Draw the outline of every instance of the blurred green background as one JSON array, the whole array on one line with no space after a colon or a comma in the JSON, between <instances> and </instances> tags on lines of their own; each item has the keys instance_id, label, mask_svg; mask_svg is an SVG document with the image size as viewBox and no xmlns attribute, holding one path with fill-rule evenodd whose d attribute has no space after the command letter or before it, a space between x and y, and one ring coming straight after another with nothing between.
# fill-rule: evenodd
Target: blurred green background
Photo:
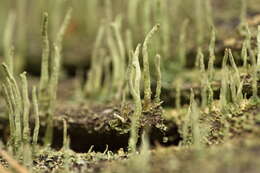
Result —
<instances>
[{"instance_id":1,"label":"blurred green background","mask_svg":"<svg viewBox=\"0 0 260 173\"><path fill-rule=\"evenodd\" d=\"M147 32L158 22L161 26L161 30L156 39L152 45L151 54L159 53L162 55L164 63L173 62L178 67L169 67L174 70L185 65L185 59L183 63L183 50L185 55L199 46L205 47L209 44L210 36L210 32L213 25L216 29L218 39L222 39L233 34L241 16L242 0L219 0L215 1L205 0L1 0L0 11L0 39L0 56L2 61L5 53L4 44L6 37L6 32L7 24L11 16L14 24L13 31L8 29L11 34L10 44L15 45L16 55L16 61L19 71L25 69L31 73L37 75L40 73L39 67L40 63L42 46L41 39L41 23L42 13L46 11L49 13L49 32L50 40L53 40L62 21L67 10L71 7L73 8L73 16L65 35L63 57L64 55L64 65L71 74L75 74L76 69L81 68L88 68L98 30L101 25L106 25L106 27L117 18L121 18L121 35L126 48L127 41L131 38L132 47L135 47L138 43L142 42ZM257 9L257 0L246 0L247 3L248 15L256 13ZM106 43L101 46L105 51L104 56L110 56L111 52L109 52ZM128 54L129 50L125 49L125 54ZM185 21L188 22L185 30ZM181 38L184 32L185 37Z\"/></svg>"}]
</instances>

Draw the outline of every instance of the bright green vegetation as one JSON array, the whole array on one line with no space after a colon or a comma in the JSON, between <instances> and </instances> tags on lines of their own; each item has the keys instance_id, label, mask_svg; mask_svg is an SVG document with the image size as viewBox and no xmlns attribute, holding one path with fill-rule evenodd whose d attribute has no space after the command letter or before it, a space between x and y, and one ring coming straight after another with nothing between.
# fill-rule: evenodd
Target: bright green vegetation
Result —
<instances>
[{"instance_id":1,"label":"bright green vegetation","mask_svg":"<svg viewBox=\"0 0 260 173\"><path fill-rule=\"evenodd\" d=\"M3 0L0 9L0 30L1 83L0 110L0 172L89 172L93 173L140 172L144 173L175 172L195 172L199 170L203 172L255 172L260 169L258 156L260 149L259 141L260 105L259 93L260 87L260 14L260 8L256 7L257 0L226 1L198 0L133 0L129 1L115 0L106 0L102 1L90 0L67 1L61 0L43 0L30 2L26 0L16 1L14 6L7 0Z\"/></svg>"}]
</instances>

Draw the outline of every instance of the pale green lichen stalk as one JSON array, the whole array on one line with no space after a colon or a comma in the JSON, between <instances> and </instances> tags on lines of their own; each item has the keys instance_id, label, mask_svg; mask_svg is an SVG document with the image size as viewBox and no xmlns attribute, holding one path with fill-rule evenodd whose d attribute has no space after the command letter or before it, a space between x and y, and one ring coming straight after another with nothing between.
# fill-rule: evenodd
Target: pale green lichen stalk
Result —
<instances>
[{"instance_id":1,"label":"pale green lichen stalk","mask_svg":"<svg viewBox=\"0 0 260 173\"><path fill-rule=\"evenodd\" d=\"M142 46L139 44L136 49L134 53L132 55L131 61L128 63L132 63L129 66L129 77L128 81L130 90L130 92L134 100L135 109L134 113L132 117L131 129L129 143L129 150L135 152L136 150L136 146L138 138L139 120L142 114L142 106L140 94L140 89L141 71L139 61L140 46Z\"/></svg>"},{"instance_id":2,"label":"pale green lichen stalk","mask_svg":"<svg viewBox=\"0 0 260 173\"><path fill-rule=\"evenodd\" d=\"M32 158L31 141L34 145L34 138L38 138L38 132L34 133L33 140L31 139L30 130L30 103L28 91L28 83L27 78L25 72L20 74L21 84L21 88L19 88L16 81L14 77L10 72L9 68L6 64L2 64L3 69L5 78L5 84L3 84L4 93L4 97L7 105L10 128L10 133L11 138L9 140L8 144L12 151L15 157L20 159L21 158L23 162L26 166L30 167L32 162ZM39 119L35 124L35 128L38 128L39 132ZM34 91L35 95L36 93L35 89ZM34 100L34 93L33 98ZM35 103L34 106L35 109Z\"/></svg>"},{"instance_id":3,"label":"pale green lichen stalk","mask_svg":"<svg viewBox=\"0 0 260 173\"><path fill-rule=\"evenodd\" d=\"M49 60L48 64L50 65L50 72L48 84L48 96L47 94L48 100L48 107L46 112L47 118L47 125L45 134L44 143L45 145L49 145L52 143L53 131L53 119L57 96L57 92L59 76L61 66L61 62L62 54L61 56L62 48L62 43L63 39L66 29L67 28L71 17L72 9L69 9L66 15L58 33L55 41L53 45L54 52L51 61Z\"/></svg>"},{"instance_id":4,"label":"pale green lichen stalk","mask_svg":"<svg viewBox=\"0 0 260 173\"><path fill-rule=\"evenodd\" d=\"M60 59L61 57L60 52L60 48L56 45L54 45L54 58L52 66L52 75L50 79L49 87L50 99L49 106L47 112L48 117L47 122L47 126L45 136L45 145L49 145L52 143L53 131L53 118L54 110L56 102L57 94L57 88L59 75L60 65Z\"/></svg>"},{"instance_id":5,"label":"pale green lichen stalk","mask_svg":"<svg viewBox=\"0 0 260 173\"><path fill-rule=\"evenodd\" d=\"M9 69L6 64L2 64L2 67L5 73L6 79L6 84L4 84L5 88L6 88L5 93L6 100L10 99L7 103L9 106L9 113L14 113L11 115L9 114L9 121L14 121L10 127L14 129L12 130L14 133L14 134L10 136L13 136L13 142L11 142L14 146L14 152L19 154L21 152L19 151L18 151L22 143L22 123L21 119L22 113L22 101L20 92L16 81L12 74L11 74ZM10 116L14 116L13 118L10 118Z\"/></svg>"},{"instance_id":6,"label":"pale green lichen stalk","mask_svg":"<svg viewBox=\"0 0 260 173\"><path fill-rule=\"evenodd\" d=\"M97 36L95 41L94 46L92 53L91 60L91 67L89 72L88 73L88 79L85 84L84 89L85 95L89 96L92 93L96 94L99 89L100 89L101 85L102 69L103 69L101 61L99 57L98 58L99 54L100 48L104 34L105 29L103 25L102 24L98 31Z\"/></svg>"},{"instance_id":7,"label":"pale green lichen stalk","mask_svg":"<svg viewBox=\"0 0 260 173\"><path fill-rule=\"evenodd\" d=\"M241 56L243 60L243 67L246 68L247 67L248 53L247 47L247 43L246 39L243 43L242 49L241 52Z\"/></svg>"},{"instance_id":8,"label":"pale green lichen stalk","mask_svg":"<svg viewBox=\"0 0 260 173\"><path fill-rule=\"evenodd\" d=\"M247 19L247 3L246 1L248 0L241 0L241 5L240 20L239 29L240 33L242 33L243 35L244 31L244 30L247 24L246 17Z\"/></svg>"},{"instance_id":9,"label":"pale green lichen stalk","mask_svg":"<svg viewBox=\"0 0 260 173\"><path fill-rule=\"evenodd\" d=\"M67 130L68 132L67 128L68 130L67 123L67 122L64 118L63 121L63 149L68 149L69 145L68 147L68 133Z\"/></svg>"},{"instance_id":10,"label":"pale green lichen stalk","mask_svg":"<svg viewBox=\"0 0 260 173\"><path fill-rule=\"evenodd\" d=\"M230 63L232 67L235 72L236 82L240 83L240 74L234 59L231 49L228 49L229 55L229 57Z\"/></svg>"},{"instance_id":11,"label":"pale green lichen stalk","mask_svg":"<svg viewBox=\"0 0 260 173\"><path fill-rule=\"evenodd\" d=\"M155 60L156 66L155 64L156 68L156 76L157 84L156 88L155 101L158 104L160 104L161 86L162 88L161 80L162 82L161 67L160 69L161 63L161 57L158 53L155 58L156 62Z\"/></svg>"},{"instance_id":12,"label":"pale green lichen stalk","mask_svg":"<svg viewBox=\"0 0 260 173\"><path fill-rule=\"evenodd\" d=\"M156 24L152 29L147 35L143 44L142 52L143 56L143 69L144 87L144 103L145 103L144 107L147 108L147 107L151 101L151 94L152 96L151 87L150 72L149 63L149 59L148 44L150 43L153 36L159 29L160 24Z\"/></svg>"},{"instance_id":13,"label":"pale green lichen stalk","mask_svg":"<svg viewBox=\"0 0 260 173\"><path fill-rule=\"evenodd\" d=\"M60 49L62 52L62 46L63 48L62 44L64 37L64 35L67 29L72 16L72 11L73 11L71 7L67 12L64 19L62 24L57 34L56 38L55 43Z\"/></svg>"},{"instance_id":14,"label":"pale green lichen stalk","mask_svg":"<svg viewBox=\"0 0 260 173\"><path fill-rule=\"evenodd\" d=\"M39 100L41 104L45 105L46 108L48 102L47 98L48 99L47 95L48 95L47 91L49 79L49 56L50 52L48 34L48 13L44 13L43 15L42 30L42 55L41 70L41 74L39 88Z\"/></svg>"},{"instance_id":15,"label":"pale green lichen stalk","mask_svg":"<svg viewBox=\"0 0 260 173\"><path fill-rule=\"evenodd\" d=\"M37 90L35 86L34 86L32 91L32 95L33 107L34 113L35 125L33 133L33 137L32 141L33 147L34 149L35 147L36 146L38 141L38 137L40 126L39 111L39 107L37 95Z\"/></svg>"},{"instance_id":16,"label":"pale green lichen stalk","mask_svg":"<svg viewBox=\"0 0 260 173\"><path fill-rule=\"evenodd\" d=\"M23 112L23 140L25 145L29 145L30 141L30 136L29 119L30 107L30 103L28 91L28 83L26 75L26 73L25 72L20 75L22 84L22 96Z\"/></svg>"},{"instance_id":17,"label":"pale green lichen stalk","mask_svg":"<svg viewBox=\"0 0 260 173\"><path fill-rule=\"evenodd\" d=\"M207 24L210 28L211 27L214 25L213 19L213 15L212 4L211 5L212 1L210 0L205 0L205 8L206 14Z\"/></svg>"},{"instance_id":18,"label":"pale green lichen stalk","mask_svg":"<svg viewBox=\"0 0 260 173\"><path fill-rule=\"evenodd\" d=\"M208 102L207 97L207 91L208 87L207 86L208 80L208 76L205 69L204 57L204 53L203 55L202 51L200 47L198 50L198 55L197 55L198 57L200 69L200 73L202 77L201 76L201 81L200 81L202 89L201 93L202 101L201 105L204 109L205 107L206 106Z\"/></svg>"},{"instance_id":19,"label":"pale green lichen stalk","mask_svg":"<svg viewBox=\"0 0 260 173\"><path fill-rule=\"evenodd\" d=\"M181 108L181 82L182 84L181 80L177 80L175 89L176 91L175 105L177 109Z\"/></svg>"},{"instance_id":20,"label":"pale green lichen stalk","mask_svg":"<svg viewBox=\"0 0 260 173\"><path fill-rule=\"evenodd\" d=\"M195 99L192 103L191 107L191 111L190 115L192 132L193 140L193 144L196 149L200 149L202 145L201 140L202 142L202 138L201 129L199 125L199 123L200 113L196 102Z\"/></svg>"},{"instance_id":21,"label":"pale green lichen stalk","mask_svg":"<svg viewBox=\"0 0 260 173\"><path fill-rule=\"evenodd\" d=\"M15 127L14 116L13 118L14 114L14 109L12 100L11 93L8 92L11 91L8 87L9 86L4 85L2 86L4 91L5 101L7 103L8 109L9 127L10 125L10 138L8 142L9 145L13 145L14 144L15 136Z\"/></svg>"},{"instance_id":22,"label":"pale green lichen stalk","mask_svg":"<svg viewBox=\"0 0 260 173\"><path fill-rule=\"evenodd\" d=\"M220 106L222 111L225 111L227 106L228 100L227 102L228 86L227 75L228 71L227 68L223 68L221 72L221 76L222 78L221 82L220 95Z\"/></svg>"},{"instance_id":23,"label":"pale green lichen stalk","mask_svg":"<svg viewBox=\"0 0 260 173\"><path fill-rule=\"evenodd\" d=\"M212 28L211 37L211 39L209 47L209 59L208 66L209 80L212 81L213 79L214 74L214 70L215 54L215 47L216 35L215 30L216 29Z\"/></svg>"},{"instance_id":24,"label":"pale green lichen stalk","mask_svg":"<svg viewBox=\"0 0 260 173\"><path fill-rule=\"evenodd\" d=\"M257 39L257 66L260 67L260 25L258 26Z\"/></svg>"}]
</instances>

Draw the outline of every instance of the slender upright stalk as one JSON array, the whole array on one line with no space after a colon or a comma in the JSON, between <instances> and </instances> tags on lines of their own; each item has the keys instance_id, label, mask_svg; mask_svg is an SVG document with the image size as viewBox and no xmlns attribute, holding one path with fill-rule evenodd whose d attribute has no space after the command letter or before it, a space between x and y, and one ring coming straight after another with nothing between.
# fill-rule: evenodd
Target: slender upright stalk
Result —
<instances>
[{"instance_id":1,"label":"slender upright stalk","mask_svg":"<svg viewBox=\"0 0 260 173\"><path fill-rule=\"evenodd\" d=\"M65 119L63 119L63 149L68 149L66 148L68 140L67 142L68 139L67 132L67 123Z\"/></svg>"},{"instance_id":2,"label":"slender upright stalk","mask_svg":"<svg viewBox=\"0 0 260 173\"><path fill-rule=\"evenodd\" d=\"M14 149L19 155L21 147L20 149L19 145L20 147L22 143L22 127L21 123L22 123L21 119L22 109L22 100L20 92L18 86L14 77L11 73L7 65L6 64L2 64L2 66L6 76L6 88L7 88L10 100L10 102L8 102L12 104L12 109L14 113L14 127L15 125L14 132L14 136L13 134L14 140Z\"/></svg>"},{"instance_id":3,"label":"slender upright stalk","mask_svg":"<svg viewBox=\"0 0 260 173\"><path fill-rule=\"evenodd\" d=\"M248 53L247 50L248 52L247 48L247 44L246 39L243 43L243 44L241 52L241 56L243 60L243 67L246 68L247 66Z\"/></svg>"},{"instance_id":4,"label":"slender upright stalk","mask_svg":"<svg viewBox=\"0 0 260 173\"><path fill-rule=\"evenodd\" d=\"M49 102L45 99L49 99L46 96L48 95L47 91L49 80L49 51L50 53L48 34L48 13L45 12L43 15L42 28L42 41L43 45L42 52L41 72L40 82L39 87L39 97L41 104L48 104L45 102Z\"/></svg>"},{"instance_id":5,"label":"slender upright stalk","mask_svg":"<svg viewBox=\"0 0 260 173\"><path fill-rule=\"evenodd\" d=\"M192 133L193 139L193 143L196 149L200 149L202 145L201 140L202 140L201 131L199 125L199 117L200 115L196 101L195 100L192 102L191 109L191 118L190 116L191 120Z\"/></svg>"},{"instance_id":6,"label":"slender upright stalk","mask_svg":"<svg viewBox=\"0 0 260 173\"><path fill-rule=\"evenodd\" d=\"M40 125L39 112L39 108L37 94L36 87L34 86L32 91L32 95L33 105L34 113L35 125L33 133L33 137L32 141L33 147L34 149L38 141L38 137Z\"/></svg>"},{"instance_id":7,"label":"slender upright stalk","mask_svg":"<svg viewBox=\"0 0 260 173\"><path fill-rule=\"evenodd\" d=\"M47 125L45 134L44 143L46 145L50 145L52 144L53 132L53 116L56 104L59 75L61 66L61 60L62 54L61 56L62 48L62 43L64 35L69 23L71 17L72 9L69 9L60 28L53 46L54 50L54 54L51 60L51 73L48 85L49 102L47 112L48 117L47 118Z\"/></svg>"},{"instance_id":8,"label":"slender upright stalk","mask_svg":"<svg viewBox=\"0 0 260 173\"><path fill-rule=\"evenodd\" d=\"M260 67L260 25L258 26L257 39L257 66Z\"/></svg>"},{"instance_id":9,"label":"slender upright stalk","mask_svg":"<svg viewBox=\"0 0 260 173\"><path fill-rule=\"evenodd\" d=\"M229 57L230 63L232 67L235 72L235 83L239 85L240 81L240 74L234 59L231 49L227 50L229 51Z\"/></svg>"},{"instance_id":10,"label":"slender upright stalk","mask_svg":"<svg viewBox=\"0 0 260 173\"><path fill-rule=\"evenodd\" d=\"M201 94L202 100L202 104L201 104L204 109L205 107L206 106L208 101L207 100L207 89L208 77L205 69L204 56L201 49L199 47L198 51L198 55L200 64L200 72L202 76L201 81L202 90Z\"/></svg>"},{"instance_id":11,"label":"slender upright stalk","mask_svg":"<svg viewBox=\"0 0 260 173\"><path fill-rule=\"evenodd\" d=\"M146 108L151 101L151 93L152 95L151 88L150 74L149 65L149 58L148 49L148 45L150 42L153 36L159 29L159 23L152 28L152 29L147 35L143 44L142 52L143 56L143 62L144 84L144 98L145 106Z\"/></svg>"},{"instance_id":12,"label":"slender upright stalk","mask_svg":"<svg viewBox=\"0 0 260 173\"><path fill-rule=\"evenodd\" d=\"M44 139L45 145L49 145L52 143L53 131L53 118L54 110L56 102L57 94L57 88L59 76L60 64L60 59L61 57L60 52L60 48L56 45L54 45L54 57L52 67L52 75L50 79L49 88L50 97L50 101L47 113L48 115L46 131L45 136L45 141Z\"/></svg>"},{"instance_id":13,"label":"slender upright stalk","mask_svg":"<svg viewBox=\"0 0 260 173\"><path fill-rule=\"evenodd\" d=\"M211 2L213 1L210 0L205 0L205 4L206 8L205 7L206 11L206 14L207 24L210 29L211 26L212 28L214 24L213 20L212 11L212 6Z\"/></svg>"},{"instance_id":14,"label":"slender upright stalk","mask_svg":"<svg viewBox=\"0 0 260 173\"><path fill-rule=\"evenodd\" d=\"M15 124L13 114L14 116L14 109L12 100L11 95L9 92L10 91L8 87L8 86L3 84L4 96L6 102L8 106L8 114L10 129L10 138L8 142L11 146L15 143L14 142L15 136L14 137L15 131Z\"/></svg>"},{"instance_id":15,"label":"slender upright stalk","mask_svg":"<svg viewBox=\"0 0 260 173\"><path fill-rule=\"evenodd\" d=\"M211 37L211 39L209 47L209 57L210 55L208 65L209 76L209 80L211 81L213 80L214 70L215 54L215 48L216 34L214 28L212 28Z\"/></svg>"},{"instance_id":16,"label":"slender upright stalk","mask_svg":"<svg viewBox=\"0 0 260 173\"><path fill-rule=\"evenodd\" d=\"M179 80L177 80L176 85L176 93L175 104L177 109L180 109L181 107L181 81Z\"/></svg>"},{"instance_id":17,"label":"slender upright stalk","mask_svg":"<svg viewBox=\"0 0 260 173\"><path fill-rule=\"evenodd\" d=\"M158 54L157 53L155 60L156 58L155 64L156 62L155 68L156 66L156 76L157 84L156 88L155 101L157 104L160 104L160 100L161 90L162 85L161 83L162 77L160 68L161 64L161 56Z\"/></svg>"},{"instance_id":18,"label":"slender upright stalk","mask_svg":"<svg viewBox=\"0 0 260 173\"><path fill-rule=\"evenodd\" d=\"M247 10L247 3L246 1L248 0L241 0L241 7L240 18L240 22L239 29L242 34L243 32L243 30L246 25Z\"/></svg>"},{"instance_id":19,"label":"slender upright stalk","mask_svg":"<svg viewBox=\"0 0 260 173\"><path fill-rule=\"evenodd\" d=\"M62 44L64 37L64 35L71 19L72 13L72 8L70 8L67 12L64 19L62 24L57 34L56 38L55 43L60 49L61 52L62 50Z\"/></svg>"},{"instance_id":20,"label":"slender upright stalk","mask_svg":"<svg viewBox=\"0 0 260 173\"><path fill-rule=\"evenodd\" d=\"M125 46L123 42L123 37L122 39L121 32L122 18L121 16L117 16L116 21L112 23L112 26L116 40L118 53L119 57L119 63L120 61L119 69L120 79L124 79L125 73L125 69L126 65L125 64L126 60L125 51ZM119 97L122 91L123 84L123 80L120 80L121 82L118 81L118 93L115 94Z\"/></svg>"},{"instance_id":21,"label":"slender upright stalk","mask_svg":"<svg viewBox=\"0 0 260 173\"><path fill-rule=\"evenodd\" d=\"M28 91L28 83L26 75L26 72L25 72L20 75L22 83L22 95L23 111L23 141L25 145L29 145L30 143L30 136L29 119L30 107L30 103Z\"/></svg>"},{"instance_id":22,"label":"slender upright stalk","mask_svg":"<svg viewBox=\"0 0 260 173\"><path fill-rule=\"evenodd\" d=\"M139 124L139 120L142 114L142 106L140 93L140 89L141 71L139 61L140 46L142 46L139 43L135 51L132 55L132 59L131 57L132 62L128 62L131 63L129 67L129 78L128 82L129 84L130 92L134 100L135 106L135 110L131 120L131 127L129 143L129 150L133 152L137 151L136 150L136 146L138 138Z\"/></svg>"}]
</instances>

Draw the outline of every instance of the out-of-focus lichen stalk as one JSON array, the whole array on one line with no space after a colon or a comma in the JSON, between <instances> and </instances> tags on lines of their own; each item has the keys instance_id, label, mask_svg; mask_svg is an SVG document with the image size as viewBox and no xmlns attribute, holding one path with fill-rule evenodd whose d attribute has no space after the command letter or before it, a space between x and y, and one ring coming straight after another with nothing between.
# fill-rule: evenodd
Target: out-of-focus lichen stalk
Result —
<instances>
[{"instance_id":1,"label":"out-of-focus lichen stalk","mask_svg":"<svg viewBox=\"0 0 260 173\"><path fill-rule=\"evenodd\" d=\"M121 95L125 73L126 61L126 57L125 46L123 42L123 37L122 39L121 32L122 18L121 16L117 16L116 21L112 23L112 26L116 40L118 53L120 60L119 59L120 64L119 69L120 79L121 79L119 83L118 81L118 93L116 93L117 96Z\"/></svg>"},{"instance_id":2,"label":"out-of-focus lichen stalk","mask_svg":"<svg viewBox=\"0 0 260 173\"><path fill-rule=\"evenodd\" d=\"M64 37L65 33L67 29L72 16L72 10L73 12L72 8L69 8L66 14L62 24L57 34L56 38L55 43L60 49L60 51L64 50L61 48L63 48L62 44Z\"/></svg>"},{"instance_id":3,"label":"out-of-focus lichen stalk","mask_svg":"<svg viewBox=\"0 0 260 173\"><path fill-rule=\"evenodd\" d=\"M50 79L49 88L49 95L50 99L49 106L47 112L48 119L47 120L47 126L45 136L45 145L49 145L52 143L53 131L53 118L54 110L56 102L57 94L57 88L59 76L60 64L61 55L60 53L60 49L55 43L54 48L54 58L52 62L53 62L51 68L52 66L52 74Z\"/></svg>"},{"instance_id":4,"label":"out-of-focus lichen stalk","mask_svg":"<svg viewBox=\"0 0 260 173\"><path fill-rule=\"evenodd\" d=\"M131 30L129 29L127 29L126 32L126 50L128 54L127 54L129 58L131 55L131 50L133 50L133 35Z\"/></svg>"},{"instance_id":5,"label":"out-of-focus lichen stalk","mask_svg":"<svg viewBox=\"0 0 260 173\"><path fill-rule=\"evenodd\" d=\"M113 10L111 2L111 0L105 0L105 9L106 19L109 24L111 22L113 18L113 14L112 10Z\"/></svg>"},{"instance_id":6,"label":"out-of-focus lichen stalk","mask_svg":"<svg viewBox=\"0 0 260 173\"><path fill-rule=\"evenodd\" d=\"M149 0L143 0L143 3L142 1L144 8L142 9L142 13L141 13L143 17L143 32L146 33L147 33L152 26L151 23L152 6L153 1Z\"/></svg>"},{"instance_id":7,"label":"out-of-focus lichen stalk","mask_svg":"<svg viewBox=\"0 0 260 173\"><path fill-rule=\"evenodd\" d=\"M232 67L235 72L234 74L235 78L234 79L235 81L234 82L239 85L240 81L241 82L240 78L240 74L234 59L231 49L228 49L229 55L229 57L230 63Z\"/></svg>"},{"instance_id":8,"label":"out-of-focus lichen stalk","mask_svg":"<svg viewBox=\"0 0 260 173\"><path fill-rule=\"evenodd\" d=\"M168 9L169 1L167 0L162 1L160 0L155 0L157 1L153 4L156 6L157 10L155 14L158 14L155 16L158 16L156 22L161 24L161 30L159 40L156 45L156 46L161 47L162 56L165 58L169 58L170 56L169 52L172 52L170 51L171 43L170 45L171 37L171 22L169 8Z\"/></svg>"},{"instance_id":9,"label":"out-of-focus lichen stalk","mask_svg":"<svg viewBox=\"0 0 260 173\"><path fill-rule=\"evenodd\" d=\"M130 24L131 27L137 26L136 25L138 21L136 20L138 19L137 17L138 13L137 15L138 9L138 4L139 0L130 0L132 1L128 1L128 20Z\"/></svg>"},{"instance_id":10,"label":"out-of-focus lichen stalk","mask_svg":"<svg viewBox=\"0 0 260 173\"><path fill-rule=\"evenodd\" d=\"M160 70L161 64L161 57L158 53L155 58L156 62L155 60L156 74L156 78L157 84L156 88L155 101L158 104L160 104L161 86L162 88L161 80L162 82L161 68Z\"/></svg>"},{"instance_id":11,"label":"out-of-focus lichen stalk","mask_svg":"<svg viewBox=\"0 0 260 173\"><path fill-rule=\"evenodd\" d=\"M50 31L51 40L55 40L56 34L59 30L60 24L61 26L62 19L62 15L63 9L62 11L63 3L66 1L62 0L55 0L53 1L49 1L50 17L51 20L50 21L51 33Z\"/></svg>"},{"instance_id":12,"label":"out-of-focus lichen stalk","mask_svg":"<svg viewBox=\"0 0 260 173\"><path fill-rule=\"evenodd\" d=\"M29 121L30 107L30 103L28 91L28 83L26 75L26 72L25 72L20 75L20 76L22 84L22 95L23 113L23 141L25 145L29 145L30 143L30 134Z\"/></svg>"},{"instance_id":13,"label":"out-of-focus lichen stalk","mask_svg":"<svg viewBox=\"0 0 260 173\"><path fill-rule=\"evenodd\" d=\"M64 118L63 121L63 149L66 149L67 144L68 140L68 136L67 131L68 127L67 126L67 122Z\"/></svg>"},{"instance_id":14,"label":"out-of-focus lichen stalk","mask_svg":"<svg viewBox=\"0 0 260 173\"><path fill-rule=\"evenodd\" d=\"M100 48L104 34L105 29L103 25L102 24L98 31L96 39L94 45L93 51L91 57L91 67L88 73L88 78L85 84L84 89L85 95L90 95L91 93L96 94L96 93L100 86L102 74L99 74L103 72L101 71L100 73L96 70L100 71L99 69L104 67L100 66L102 65L102 60L99 53L101 52Z\"/></svg>"},{"instance_id":15,"label":"out-of-focus lichen stalk","mask_svg":"<svg viewBox=\"0 0 260 173\"><path fill-rule=\"evenodd\" d=\"M144 88L144 100L145 104L144 107L146 108L151 101L151 93L152 95L151 88L150 73L149 62L149 58L148 45L150 42L153 36L159 29L160 24L156 24L152 29L147 35L143 44L142 52L143 56L143 64Z\"/></svg>"},{"instance_id":16,"label":"out-of-focus lichen stalk","mask_svg":"<svg viewBox=\"0 0 260 173\"><path fill-rule=\"evenodd\" d=\"M227 77L228 71L226 67L224 68L222 68L221 75L221 80L222 78L221 82L220 97L220 103L221 111L225 111L227 106L228 100L227 102L228 87L228 83L227 79L228 81Z\"/></svg>"},{"instance_id":17,"label":"out-of-focus lichen stalk","mask_svg":"<svg viewBox=\"0 0 260 173\"><path fill-rule=\"evenodd\" d=\"M213 27L214 26L213 17L212 10L212 6L211 2L213 1L210 0L205 0L205 4L206 8L205 7L206 11L206 17L208 28Z\"/></svg>"},{"instance_id":18,"label":"out-of-focus lichen stalk","mask_svg":"<svg viewBox=\"0 0 260 173\"><path fill-rule=\"evenodd\" d=\"M151 164L150 166L151 154L149 142L148 135L147 133L149 132L144 131L142 135L142 141L140 149L139 161L140 165L142 165L139 170L141 171L139 172L146 173L150 173L151 171Z\"/></svg>"},{"instance_id":19,"label":"out-of-focus lichen stalk","mask_svg":"<svg viewBox=\"0 0 260 173\"><path fill-rule=\"evenodd\" d=\"M17 17L17 26L18 24L17 33L17 55L19 59L17 61L19 62L18 67L18 71L21 71L23 68L26 62L26 58L27 42L27 32L28 20L26 19L27 11L28 0L17 0L17 12L18 10Z\"/></svg>"},{"instance_id":20,"label":"out-of-focus lichen stalk","mask_svg":"<svg viewBox=\"0 0 260 173\"><path fill-rule=\"evenodd\" d=\"M107 34L107 42L110 53L111 54L113 70L112 73L112 81L113 89L117 88L120 80L121 74L120 75L121 67L120 68L121 61L120 56L116 43L113 37L112 37L113 35L111 29L108 29Z\"/></svg>"},{"instance_id":21,"label":"out-of-focus lichen stalk","mask_svg":"<svg viewBox=\"0 0 260 173\"><path fill-rule=\"evenodd\" d=\"M176 83L176 88L175 86L176 94L175 103L176 109L180 109L181 107L181 80L177 80Z\"/></svg>"},{"instance_id":22,"label":"out-of-focus lichen stalk","mask_svg":"<svg viewBox=\"0 0 260 173\"><path fill-rule=\"evenodd\" d=\"M4 31L3 43L4 51L4 55L5 61L10 70L10 73L13 73L14 71L14 67L13 54L14 56L13 39L14 30L15 20L16 16L15 16L14 12L11 11L8 16L8 17Z\"/></svg>"},{"instance_id":23,"label":"out-of-focus lichen stalk","mask_svg":"<svg viewBox=\"0 0 260 173\"><path fill-rule=\"evenodd\" d=\"M197 55L199 60L200 68L200 73L202 77L201 76L201 81L200 81L202 89L201 93L202 101L201 105L204 109L208 102L207 99L207 90L208 76L205 69L204 57L204 53L203 55L202 51L200 47L198 50L198 55Z\"/></svg>"},{"instance_id":24,"label":"out-of-focus lichen stalk","mask_svg":"<svg viewBox=\"0 0 260 173\"><path fill-rule=\"evenodd\" d=\"M81 0L84 1L85 5L85 15L84 17L85 21L85 25L87 32L89 35L97 32L95 31L97 30L95 30L97 26L98 22L96 21L98 21L98 17L97 12L99 7L98 5L99 1L95 0ZM81 12L80 15L82 15Z\"/></svg>"},{"instance_id":25,"label":"out-of-focus lichen stalk","mask_svg":"<svg viewBox=\"0 0 260 173\"><path fill-rule=\"evenodd\" d=\"M257 39L257 66L260 67L260 25L258 26Z\"/></svg>"},{"instance_id":26,"label":"out-of-focus lichen stalk","mask_svg":"<svg viewBox=\"0 0 260 173\"><path fill-rule=\"evenodd\" d=\"M43 108L46 108L48 103L48 96L47 98L48 92L49 74L49 55L50 53L48 33L48 13L45 12L43 15L42 28L42 57L41 68L41 72L39 88L39 100L40 102L43 106Z\"/></svg>"},{"instance_id":27,"label":"out-of-focus lichen stalk","mask_svg":"<svg viewBox=\"0 0 260 173\"><path fill-rule=\"evenodd\" d=\"M32 95L33 107L34 113L35 125L33 133L32 143L34 150L35 148L36 144L37 146L38 138L39 130L40 126L39 111L39 107L37 95L37 90L35 86L34 86L32 91Z\"/></svg>"},{"instance_id":28,"label":"out-of-focus lichen stalk","mask_svg":"<svg viewBox=\"0 0 260 173\"><path fill-rule=\"evenodd\" d=\"M198 47L199 45L200 47L203 41L203 15L202 0L194 0L195 10L195 15L196 29L197 35L196 33L197 38L196 39Z\"/></svg>"},{"instance_id":29,"label":"out-of-focus lichen stalk","mask_svg":"<svg viewBox=\"0 0 260 173\"><path fill-rule=\"evenodd\" d=\"M187 20L184 20L181 26L181 31L179 39L178 52L179 67L182 69L186 64L186 42L187 30L188 22L190 22L186 19Z\"/></svg>"},{"instance_id":30,"label":"out-of-focus lichen stalk","mask_svg":"<svg viewBox=\"0 0 260 173\"><path fill-rule=\"evenodd\" d=\"M212 81L213 79L214 74L214 70L215 54L215 47L216 35L215 30L216 29L212 28L211 37L211 39L209 47L209 56L208 69L209 77L209 81Z\"/></svg>"},{"instance_id":31,"label":"out-of-focus lichen stalk","mask_svg":"<svg viewBox=\"0 0 260 173\"><path fill-rule=\"evenodd\" d=\"M196 102L195 99L192 103L191 107L191 111L190 115L192 132L193 140L193 145L194 145L196 149L201 149L202 145L202 136L199 124L200 113Z\"/></svg>"},{"instance_id":32,"label":"out-of-focus lichen stalk","mask_svg":"<svg viewBox=\"0 0 260 173\"><path fill-rule=\"evenodd\" d=\"M247 3L246 1L248 0L241 0L241 6L240 19L239 30L243 35L244 31L244 27L246 27L247 23L246 19L247 15Z\"/></svg>"},{"instance_id":33,"label":"out-of-focus lichen stalk","mask_svg":"<svg viewBox=\"0 0 260 173\"><path fill-rule=\"evenodd\" d=\"M63 22L59 31L57 34L57 36L53 46L54 50L54 53L51 62L51 74L49 80L48 86L49 102L47 112L47 116L48 116L47 120L47 124L44 141L45 146L47 145L51 145L53 136L53 116L57 98L57 92L59 76L61 66L61 62L62 54L61 56L62 48L62 43L64 35L69 23L71 17L72 9L70 8L67 12Z\"/></svg>"},{"instance_id":34,"label":"out-of-focus lichen stalk","mask_svg":"<svg viewBox=\"0 0 260 173\"><path fill-rule=\"evenodd\" d=\"M246 68L247 66L248 53L247 50L248 52L247 47L247 43L246 39L243 43L242 49L241 52L241 56L243 60L243 67Z\"/></svg>"}]
</instances>

